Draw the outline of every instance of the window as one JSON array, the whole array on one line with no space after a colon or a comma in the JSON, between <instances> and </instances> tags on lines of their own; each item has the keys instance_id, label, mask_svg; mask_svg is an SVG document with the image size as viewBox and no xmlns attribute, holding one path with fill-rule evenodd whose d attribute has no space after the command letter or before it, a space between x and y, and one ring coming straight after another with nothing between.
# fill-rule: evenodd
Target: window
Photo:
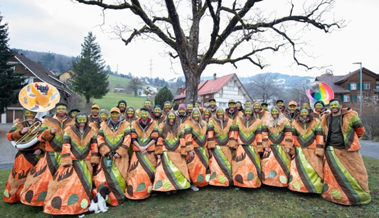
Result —
<instances>
[{"instance_id":1,"label":"window","mask_svg":"<svg viewBox=\"0 0 379 218\"><path fill-rule=\"evenodd\" d=\"M34 78L33 77L29 77L25 79L25 83L30 84L34 82Z\"/></svg>"},{"instance_id":2,"label":"window","mask_svg":"<svg viewBox=\"0 0 379 218\"><path fill-rule=\"evenodd\" d=\"M374 100L378 100L378 95L372 95L372 97Z\"/></svg>"},{"instance_id":3,"label":"window","mask_svg":"<svg viewBox=\"0 0 379 218\"><path fill-rule=\"evenodd\" d=\"M344 95L343 98L344 96L343 101L344 102L350 102L350 100L349 95Z\"/></svg>"},{"instance_id":4,"label":"window","mask_svg":"<svg viewBox=\"0 0 379 218\"><path fill-rule=\"evenodd\" d=\"M355 83L350 83L350 90L356 90L357 88L357 84Z\"/></svg>"},{"instance_id":5,"label":"window","mask_svg":"<svg viewBox=\"0 0 379 218\"><path fill-rule=\"evenodd\" d=\"M369 90L370 88L370 83L363 83L363 90Z\"/></svg>"},{"instance_id":6,"label":"window","mask_svg":"<svg viewBox=\"0 0 379 218\"><path fill-rule=\"evenodd\" d=\"M220 98L223 98L223 94L218 94Z\"/></svg>"}]
</instances>

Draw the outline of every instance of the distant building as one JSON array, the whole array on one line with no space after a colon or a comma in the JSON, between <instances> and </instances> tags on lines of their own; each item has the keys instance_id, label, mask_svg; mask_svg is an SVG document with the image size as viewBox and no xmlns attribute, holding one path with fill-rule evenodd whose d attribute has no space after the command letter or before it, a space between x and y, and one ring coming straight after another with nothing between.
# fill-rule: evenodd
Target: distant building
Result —
<instances>
[{"instance_id":1,"label":"distant building","mask_svg":"<svg viewBox=\"0 0 379 218\"><path fill-rule=\"evenodd\" d=\"M114 93L123 93L124 92L124 88L114 88Z\"/></svg>"},{"instance_id":2,"label":"distant building","mask_svg":"<svg viewBox=\"0 0 379 218\"><path fill-rule=\"evenodd\" d=\"M72 73L74 72L70 69L66 71L59 75L58 78L59 80L65 83L68 82L66 81L71 79L70 73Z\"/></svg>"},{"instance_id":3,"label":"distant building","mask_svg":"<svg viewBox=\"0 0 379 218\"><path fill-rule=\"evenodd\" d=\"M379 92L379 75L371 71L366 68L362 68L362 84L360 84L360 69L354 71L346 75L340 76L335 76L331 74L324 74L318 77L314 80L317 81L324 82L332 88L334 92L335 98L340 99L343 105L348 107L352 106L356 102L360 102L360 86L362 86L362 98L371 98L377 100Z\"/></svg>"},{"instance_id":4,"label":"distant building","mask_svg":"<svg viewBox=\"0 0 379 218\"><path fill-rule=\"evenodd\" d=\"M235 73L221 77L217 78L215 74L213 79L201 82L198 86L198 99L204 107L208 107L208 101L213 98L215 99L218 107L227 108L228 106L228 102L231 98L236 101L240 101L243 105L247 100L252 101L252 99L239 79ZM185 99L186 95L185 88L181 88L179 96L175 97L174 102L179 104L181 103L185 103Z\"/></svg>"},{"instance_id":5,"label":"distant building","mask_svg":"<svg viewBox=\"0 0 379 218\"><path fill-rule=\"evenodd\" d=\"M9 60L9 64L15 64L14 68L14 72L17 73L25 74L25 79L28 84L35 82L43 82L47 83L56 87L60 94L60 102L66 103L76 94L69 90L65 84L59 80L53 75L46 68L39 64L29 59L22 54L17 54ZM13 104L6 108L6 112L0 116L0 123L12 123L17 118L23 118L24 115L23 112L24 109L19 102L15 104Z\"/></svg>"},{"instance_id":6,"label":"distant building","mask_svg":"<svg viewBox=\"0 0 379 218\"><path fill-rule=\"evenodd\" d=\"M151 85L143 85L142 88L138 89L137 94L138 92L138 96L143 97L148 97L155 93L158 93L158 88L150 86ZM148 95L145 94L145 90L149 90L150 94Z\"/></svg>"}]
</instances>

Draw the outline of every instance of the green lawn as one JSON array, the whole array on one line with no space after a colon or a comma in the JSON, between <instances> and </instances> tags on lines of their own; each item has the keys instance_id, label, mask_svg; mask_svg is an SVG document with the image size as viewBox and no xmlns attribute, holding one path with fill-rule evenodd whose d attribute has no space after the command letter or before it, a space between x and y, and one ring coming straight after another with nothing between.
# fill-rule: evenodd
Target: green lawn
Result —
<instances>
[{"instance_id":1,"label":"green lawn","mask_svg":"<svg viewBox=\"0 0 379 218\"><path fill-rule=\"evenodd\" d=\"M142 107L146 98L144 97L134 97L134 95L130 94L121 93L117 93L109 92L108 94L101 99L91 99L92 102L99 105L101 107L99 108L104 108L108 110L109 110L113 107L117 106L118 101L120 100L124 100L127 102L128 106L133 106L137 109Z\"/></svg>"},{"instance_id":2,"label":"green lawn","mask_svg":"<svg viewBox=\"0 0 379 218\"><path fill-rule=\"evenodd\" d=\"M121 88L125 88L129 82L130 81L129 79L116 76L112 75L109 75L108 79L111 91L112 90L113 92L113 90L117 85L123 87Z\"/></svg>"},{"instance_id":3,"label":"green lawn","mask_svg":"<svg viewBox=\"0 0 379 218\"><path fill-rule=\"evenodd\" d=\"M319 195L313 194L304 194L290 191L285 188L280 188L264 186L258 189L245 189L235 190L235 187L224 188L208 186L195 193L189 190L180 191L175 195L168 196L164 193L160 193L156 196L140 201L133 201L129 200L120 206L116 207L111 207L107 213L102 214L90 215L92 217L191 217L379 217L379 160L370 158L364 158L369 177L369 184L371 192L372 200L370 204L363 206L343 206L331 203L322 199ZM42 212L42 208L28 206L21 204L7 204L0 200L0 210L3 217L50 217ZM10 170L2 170L0 173L0 185L4 188Z\"/></svg>"}]
</instances>

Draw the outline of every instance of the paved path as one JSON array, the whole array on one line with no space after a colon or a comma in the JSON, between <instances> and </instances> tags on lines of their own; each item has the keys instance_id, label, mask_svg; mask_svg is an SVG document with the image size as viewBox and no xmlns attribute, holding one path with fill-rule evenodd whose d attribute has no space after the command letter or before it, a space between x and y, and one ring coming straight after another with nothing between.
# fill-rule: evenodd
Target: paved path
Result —
<instances>
[{"instance_id":1,"label":"paved path","mask_svg":"<svg viewBox=\"0 0 379 218\"><path fill-rule=\"evenodd\" d=\"M17 151L10 143L6 138L6 134L10 129L12 125L13 124L0 124L0 170L6 169L10 169L13 167L13 163L15 155L16 155ZM365 140L361 140L361 144L362 148L360 151L361 155L364 156L379 159L379 142L373 142Z\"/></svg>"}]
</instances>

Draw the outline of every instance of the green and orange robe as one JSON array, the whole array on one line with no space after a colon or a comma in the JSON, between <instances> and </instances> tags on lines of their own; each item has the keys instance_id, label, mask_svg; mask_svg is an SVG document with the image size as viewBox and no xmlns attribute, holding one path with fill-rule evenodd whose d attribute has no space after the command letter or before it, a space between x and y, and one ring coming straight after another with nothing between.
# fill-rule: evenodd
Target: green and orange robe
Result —
<instances>
[{"instance_id":1,"label":"green and orange robe","mask_svg":"<svg viewBox=\"0 0 379 218\"><path fill-rule=\"evenodd\" d=\"M207 144L207 128L208 130L207 122L203 121L203 126L196 124L190 120L186 123L184 128L185 134L186 150L188 152L194 150L194 156L192 159L187 153L186 160L190 178L192 182L192 184L198 187L203 187L207 185L209 180L209 175L207 175L207 170L209 166L209 162Z\"/></svg>"},{"instance_id":2,"label":"green and orange robe","mask_svg":"<svg viewBox=\"0 0 379 218\"><path fill-rule=\"evenodd\" d=\"M90 115L88 115L88 119L89 125L90 127L94 128L94 129L97 133L100 128L100 119L99 117L95 118Z\"/></svg>"},{"instance_id":3,"label":"green and orange robe","mask_svg":"<svg viewBox=\"0 0 379 218\"><path fill-rule=\"evenodd\" d=\"M220 120L216 118L210 118L208 125L207 141L208 145L209 153L209 166L211 175L210 176L209 185L228 187L233 185L232 162L232 153L231 149L237 149L236 142L234 136L234 132L232 129L233 124L231 119L227 118Z\"/></svg>"},{"instance_id":4,"label":"green and orange robe","mask_svg":"<svg viewBox=\"0 0 379 218\"><path fill-rule=\"evenodd\" d=\"M55 116L53 117L49 117L43 120L42 125L40 129L40 133L38 137L39 141L44 142L45 144L45 152L44 156L40 159L38 163L29 173L21 193L21 202L24 204L34 206L43 206L45 198L47 194L48 186L49 182L53 177L57 170L60 164L62 147L64 133L64 129L70 125L75 123L74 119L71 118L67 115L65 119L61 121ZM56 129L56 134L51 134L50 132L52 128Z\"/></svg>"},{"instance_id":5,"label":"green and orange robe","mask_svg":"<svg viewBox=\"0 0 379 218\"><path fill-rule=\"evenodd\" d=\"M260 119L262 123L263 121L264 123L264 121L269 114L269 112L264 110L262 110L258 113L256 113L254 112L253 114L256 119Z\"/></svg>"},{"instance_id":6,"label":"green and orange robe","mask_svg":"<svg viewBox=\"0 0 379 218\"><path fill-rule=\"evenodd\" d=\"M290 161L291 159L289 154L284 152L286 148L291 149L293 145L292 130L288 119L283 116L281 113L276 123L270 114L262 125L262 143L264 148L269 147L270 151L269 152L265 151L261 160L262 172L262 183L266 185L272 186L283 187L287 187L288 185L290 173Z\"/></svg>"},{"instance_id":7,"label":"green and orange robe","mask_svg":"<svg viewBox=\"0 0 379 218\"><path fill-rule=\"evenodd\" d=\"M315 193L320 194L322 193L323 179L323 165L324 147L323 145L324 141L320 121L316 118L309 119L305 122L299 116L292 124L292 131L295 154L291 160L290 177L288 186L289 190L306 193Z\"/></svg>"},{"instance_id":8,"label":"green and orange robe","mask_svg":"<svg viewBox=\"0 0 379 218\"><path fill-rule=\"evenodd\" d=\"M30 147L22 149L18 149L12 170L8 178L5 189L3 193L4 194L3 198L4 202L11 203L20 202L20 194L24 186L27 176L34 167L35 167L42 155L34 155L35 149L44 149L41 143L39 141ZM9 141L17 141L22 137L21 130L25 127L31 126L27 121L23 121L17 119L9 132L8 132L6 136Z\"/></svg>"},{"instance_id":9,"label":"green and orange robe","mask_svg":"<svg viewBox=\"0 0 379 218\"><path fill-rule=\"evenodd\" d=\"M242 118L238 118L236 123L235 132L235 136L238 145L235 156L232 162L232 167L233 181L235 186L243 187L248 188L259 188L261 185L261 167L259 153L263 153L262 141L261 128L261 119L254 119L256 117L246 118L243 114Z\"/></svg>"},{"instance_id":10,"label":"green and orange robe","mask_svg":"<svg viewBox=\"0 0 379 218\"><path fill-rule=\"evenodd\" d=\"M159 136L155 151L156 155L161 155L161 159L158 160L158 164L155 171L155 178L153 186L154 191L166 192L171 191L187 189L190 187L190 179L186 162L185 158L187 153L185 142L184 124L180 124L180 131L175 135L171 132L163 132L163 128L164 124L159 124Z\"/></svg>"},{"instance_id":11,"label":"green and orange robe","mask_svg":"<svg viewBox=\"0 0 379 218\"><path fill-rule=\"evenodd\" d=\"M126 186L127 174L129 163L129 155L128 150L131 142L130 129L130 124L123 120L120 121L113 127L112 121L106 122L102 122L100 126L101 126L97 136L97 140L99 152L102 158L101 159L97 170L93 174L93 183L95 188L92 193L94 195L100 190L102 186L106 186L110 188L111 192L108 196L107 203L113 206L117 206L123 203L126 199L124 194ZM116 152L121 156L118 158L109 156L109 152Z\"/></svg>"},{"instance_id":12,"label":"green and orange robe","mask_svg":"<svg viewBox=\"0 0 379 218\"><path fill-rule=\"evenodd\" d=\"M88 211L91 200L92 180L92 164L98 164L100 159L98 151L96 130L87 125L85 128L83 133L81 133L76 125L72 125L65 129L61 157L61 164L49 184L44 206L44 213L59 215L70 214L70 215L83 213Z\"/></svg>"},{"instance_id":13,"label":"green and orange robe","mask_svg":"<svg viewBox=\"0 0 379 218\"><path fill-rule=\"evenodd\" d=\"M150 195L153 187L154 177L154 173L157 162L155 152L155 144L151 145L147 150L148 154L144 155L139 151L138 147L133 144L133 140L134 141L138 142L140 146L144 147L148 145L152 140L158 141L158 124L154 121L150 119L144 129L138 120L133 122L131 125L131 131L132 145L133 152L131 157L130 164L128 171L127 183L128 185L125 191L125 196L130 199L136 200L148 198Z\"/></svg>"},{"instance_id":14,"label":"green and orange robe","mask_svg":"<svg viewBox=\"0 0 379 218\"><path fill-rule=\"evenodd\" d=\"M341 116L341 124L340 126L344 140L345 149L337 148L328 145L328 140L326 140L326 144L324 167L324 183L322 197L330 202L346 205L359 205L371 203L371 198L368 183L368 175L359 151L361 147L359 140L359 138L364 134L365 130L357 113L349 108L343 108ZM330 119L333 114L327 114L322 117L321 125L324 131L326 139L328 139Z\"/></svg>"}]
</instances>

